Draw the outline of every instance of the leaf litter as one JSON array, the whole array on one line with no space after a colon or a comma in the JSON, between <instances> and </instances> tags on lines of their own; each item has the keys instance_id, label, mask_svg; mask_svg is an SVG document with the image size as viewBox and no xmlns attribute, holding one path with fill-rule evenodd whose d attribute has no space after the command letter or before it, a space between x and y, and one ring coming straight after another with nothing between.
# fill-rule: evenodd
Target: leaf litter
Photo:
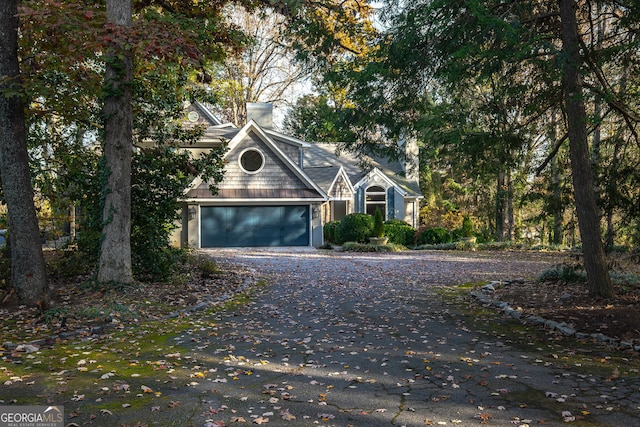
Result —
<instances>
[{"instance_id":1,"label":"leaf litter","mask_svg":"<svg viewBox=\"0 0 640 427\"><path fill-rule=\"evenodd\" d=\"M519 400L534 375L521 369L502 351L511 347L490 334L481 333L459 348L458 338L475 330L451 309L433 302L438 296L424 288L422 281L399 279L389 271L388 264L374 258L371 264L359 269L348 263L328 268L316 277L317 285L310 285L308 272L292 267L278 277L270 277L269 299L260 295L234 310L207 312L205 316L189 314L144 325L146 329L121 327L110 333L55 342L33 351L3 357L2 376L17 385L31 379L52 400L69 400L79 405L74 417L121 417L123 412L145 407L148 413L180 410L184 405L178 397L191 387L203 406L196 419L203 426L222 426L235 423L274 424L281 422L307 422L322 425L340 425L346 419L355 426L374 416L379 420L414 420L441 425L465 423L460 418L443 418L429 405L467 405L467 418L484 424L504 418L502 412L515 421L547 422L540 418L531 420L517 413L529 411ZM558 407L557 418L566 421L592 415L565 389L588 384L592 376L559 376L556 391L542 392L543 397L568 406L564 414ZM365 408L347 405L353 392L373 397ZM57 374L53 383L39 369L44 366ZM402 271L422 271L419 264L402 266ZM592 411L606 411L612 399L603 399L602 408L594 407ZM532 364L539 367L551 362L546 357ZM250 392L252 385L263 383L259 393ZM144 422L154 419L152 415L133 421ZM317 411L308 412L309 404L317 406ZM454 322L456 329L446 327Z\"/></svg>"}]
</instances>

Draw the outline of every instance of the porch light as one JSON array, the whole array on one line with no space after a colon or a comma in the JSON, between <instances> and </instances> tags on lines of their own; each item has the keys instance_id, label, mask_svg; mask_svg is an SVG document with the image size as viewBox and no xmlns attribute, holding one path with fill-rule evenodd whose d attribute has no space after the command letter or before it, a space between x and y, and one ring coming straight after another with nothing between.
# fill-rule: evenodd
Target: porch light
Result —
<instances>
[{"instance_id":1,"label":"porch light","mask_svg":"<svg viewBox=\"0 0 640 427\"><path fill-rule=\"evenodd\" d=\"M190 221L195 219L197 214L196 207L194 206L190 206L188 210L188 220Z\"/></svg>"}]
</instances>

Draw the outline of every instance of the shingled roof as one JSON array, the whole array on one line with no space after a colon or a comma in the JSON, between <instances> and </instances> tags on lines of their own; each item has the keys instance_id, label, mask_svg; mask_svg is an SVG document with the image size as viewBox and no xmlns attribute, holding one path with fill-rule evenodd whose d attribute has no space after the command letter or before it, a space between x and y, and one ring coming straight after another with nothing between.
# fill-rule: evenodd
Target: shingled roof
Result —
<instances>
[{"instance_id":1,"label":"shingled roof","mask_svg":"<svg viewBox=\"0 0 640 427\"><path fill-rule=\"evenodd\" d=\"M310 146L304 150L303 171L327 193L341 166L345 170L352 184L356 184L370 171L376 168L393 180L395 184L407 193L411 197L420 197L421 193L418 183L407 179L403 173L403 168L401 162L389 162L382 159L375 159L369 156L361 158L350 152L337 150L336 144L317 143Z\"/></svg>"}]
</instances>

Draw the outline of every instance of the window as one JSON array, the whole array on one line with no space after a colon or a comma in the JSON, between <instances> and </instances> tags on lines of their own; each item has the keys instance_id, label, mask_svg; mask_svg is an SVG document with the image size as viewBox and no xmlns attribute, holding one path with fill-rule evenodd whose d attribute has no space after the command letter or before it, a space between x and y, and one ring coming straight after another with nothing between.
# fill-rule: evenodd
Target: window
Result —
<instances>
[{"instance_id":1,"label":"window","mask_svg":"<svg viewBox=\"0 0 640 427\"><path fill-rule=\"evenodd\" d=\"M380 210L384 219L386 219L386 191L383 187L377 186L372 186L366 189L365 212L370 215L375 215L376 208Z\"/></svg>"},{"instance_id":2,"label":"window","mask_svg":"<svg viewBox=\"0 0 640 427\"><path fill-rule=\"evenodd\" d=\"M343 200L336 200L331 202L333 217L330 219L338 221L344 218L347 214L348 206L348 202Z\"/></svg>"},{"instance_id":3,"label":"window","mask_svg":"<svg viewBox=\"0 0 640 427\"><path fill-rule=\"evenodd\" d=\"M240 167L247 173L254 174L260 171L264 165L264 157L262 153L258 150L254 149L248 149L241 153L239 160Z\"/></svg>"}]
</instances>

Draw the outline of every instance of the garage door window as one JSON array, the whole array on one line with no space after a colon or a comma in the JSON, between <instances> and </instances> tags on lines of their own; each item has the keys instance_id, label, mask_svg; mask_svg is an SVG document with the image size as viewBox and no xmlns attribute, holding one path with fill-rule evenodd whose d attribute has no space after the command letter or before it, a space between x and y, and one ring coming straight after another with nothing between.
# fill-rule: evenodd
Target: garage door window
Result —
<instances>
[{"instance_id":1,"label":"garage door window","mask_svg":"<svg viewBox=\"0 0 640 427\"><path fill-rule=\"evenodd\" d=\"M262 153L258 150L254 149L247 149L241 153L239 160L240 166L245 173L254 174L258 172L263 168L264 164L264 157Z\"/></svg>"}]
</instances>

